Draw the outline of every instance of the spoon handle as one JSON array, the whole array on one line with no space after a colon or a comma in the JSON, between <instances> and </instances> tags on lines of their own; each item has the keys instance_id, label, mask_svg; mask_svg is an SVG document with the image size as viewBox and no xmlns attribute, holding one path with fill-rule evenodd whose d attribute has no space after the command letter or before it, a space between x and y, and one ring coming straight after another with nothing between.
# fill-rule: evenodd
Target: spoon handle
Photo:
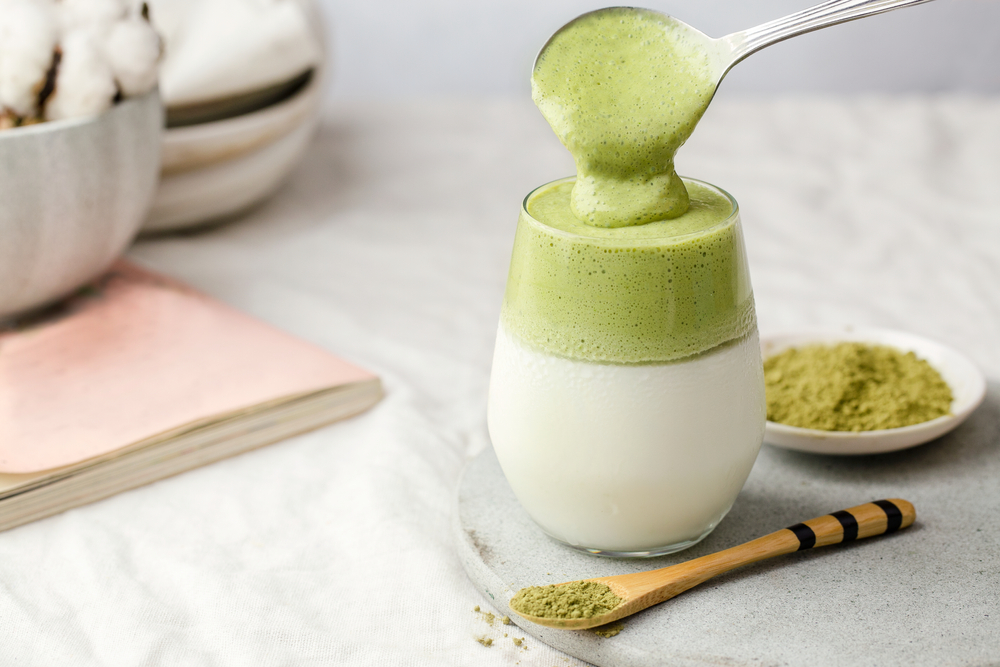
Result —
<instances>
[{"instance_id":1,"label":"spoon handle","mask_svg":"<svg viewBox=\"0 0 1000 667\"><path fill-rule=\"evenodd\" d=\"M735 547L676 565L651 571L594 579L608 585L619 595L624 594L627 609L620 616L628 615L673 597L713 577L741 566L783 554L895 532L912 524L916 516L914 505L903 499L881 500L825 515L775 532Z\"/></svg>"},{"instance_id":2,"label":"spoon handle","mask_svg":"<svg viewBox=\"0 0 1000 667\"><path fill-rule=\"evenodd\" d=\"M726 67L726 71L747 56L767 46L792 37L833 25L896 9L926 3L932 0L829 0L812 7L740 32L733 33L721 38L730 48L730 61Z\"/></svg>"}]
</instances>

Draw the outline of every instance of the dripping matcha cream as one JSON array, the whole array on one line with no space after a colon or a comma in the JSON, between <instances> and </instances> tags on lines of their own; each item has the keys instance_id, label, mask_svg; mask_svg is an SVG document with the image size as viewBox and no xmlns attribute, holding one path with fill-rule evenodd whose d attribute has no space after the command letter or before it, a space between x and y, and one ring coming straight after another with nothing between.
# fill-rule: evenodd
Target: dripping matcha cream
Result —
<instances>
[{"instance_id":1,"label":"dripping matcha cream","mask_svg":"<svg viewBox=\"0 0 1000 667\"><path fill-rule=\"evenodd\" d=\"M488 410L489 431L501 466L519 501L546 533L570 546L611 555L654 555L686 548L706 536L728 511L751 470L762 440L765 415L764 385L752 295L736 201L719 188L675 174L674 155L694 129L714 94L710 62L684 28L663 15L636 9L617 8L586 14L555 35L536 64L532 79L534 101L576 161L577 175L536 188L524 201L517 228L492 368Z\"/></svg>"}]
</instances>

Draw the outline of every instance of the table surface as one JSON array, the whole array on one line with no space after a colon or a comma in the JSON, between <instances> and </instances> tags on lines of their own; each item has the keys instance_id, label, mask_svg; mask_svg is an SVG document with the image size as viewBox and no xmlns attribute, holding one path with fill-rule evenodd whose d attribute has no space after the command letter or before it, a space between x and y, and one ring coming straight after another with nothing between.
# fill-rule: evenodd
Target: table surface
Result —
<instances>
[{"instance_id":1,"label":"table surface","mask_svg":"<svg viewBox=\"0 0 1000 667\"><path fill-rule=\"evenodd\" d=\"M1000 651L1000 559L991 530L995 525L996 505L982 500L994 496L1000 474L1000 457L995 455L1000 411L993 405L977 413L967 425L935 445L891 456L830 458L765 447L730 514L708 538L685 552L649 560L608 560L573 551L545 537L517 502L492 451L486 450L466 467L458 492L454 531L460 559L477 588L521 628L501 627L487 635L504 646L514 629L601 667L696 667L702 665L814 665L856 667L995 664ZM913 527L889 537L871 538L840 547L820 548L751 565L715 578L680 596L625 620L618 635L607 639L593 633L550 629L521 620L507 605L519 588L636 572L668 566L738 545L786 526L888 495L913 499L919 516ZM949 474L935 475L945 466L952 468Z\"/></svg>"},{"instance_id":2,"label":"table surface","mask_svg":"<svg viewBox=\"0 0 1000 667\"><path fill-rule=\"evenodd\" d=\"M388 394L375 409L349 421L0 534L0 625L4 630L3 662L18 664L135 664L582 665L537 640L482 646L476 639L495 632L472 607L491 608L462 570L449 527L455 489L464 464L489 446L484 407L493 342L519 203L531 187L573 172L572 162L528 100L415 100L334 105L303 164L275 198L234 223L201 232L139 241L130 257L188 282L229 303L381 374ZM904 625L908 605L932 605L967 617L972 628L995 628L1000 611L967 606L969 587L998 585L1000 483L970 470L997 471L1000 438L1000 213L993 199L1000 181L1000 99L734 99L720 95L678 160L679 171L724 186L740 200L761 331L807 325L870 325L911 331L952 345L975 359L992 381L985 405L962 432L909 452L853 461L766 454L801 479L799 489L764 485L752 502L783 519L790 501L839 478L878 496L907 495L920 508L922 525L906 538L940 545L941 558L904 563L938 585L897 598L865 591L834 601L853 613ZM785 618L766 605L757 610L759 636L779 643L783 624L809 621ZM811 657L753 652L749 649L729 664L807 664ZM949 494L980 496L981 508L973 516L955 516ZM909 628L921 645L934 647L934 632L962 633L963 627ZM1000 646L986 647L965 662L1000 662ZM800 509L828 511L830 498L818 493ZM717 592L732 606L742 600L734 586ZM808 567L831 577L818 554L807 558Z\"/></svg>"}]
</instances>

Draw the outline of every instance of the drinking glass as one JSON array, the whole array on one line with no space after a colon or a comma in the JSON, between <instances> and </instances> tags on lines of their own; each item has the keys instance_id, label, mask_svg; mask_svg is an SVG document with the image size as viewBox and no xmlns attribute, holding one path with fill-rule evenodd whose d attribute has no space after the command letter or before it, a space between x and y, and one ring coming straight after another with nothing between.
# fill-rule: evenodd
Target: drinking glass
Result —
<instances>
[{"instance_id":1,"label":"drinking glass","mask_svg":"<svg viewBox=\"0 0 1000 667\"><path fill-rule=\"evenodd\" d=\"M545 533L568 546L595 554L623 557L657 556L685 549L707 536L728 512L747 478L762 443L766 413L761 355L738 205L732 197L717 187L686 178L729 199L732 212L718 223L689 234L677 234L667 225L631 231L597 230L575 233L547 225L529 212L538 194L573 183L570 178L533 190L522 203L501 314L489 388L488 427L499 462L519 502Z\"/></svg>"}]
</instances>

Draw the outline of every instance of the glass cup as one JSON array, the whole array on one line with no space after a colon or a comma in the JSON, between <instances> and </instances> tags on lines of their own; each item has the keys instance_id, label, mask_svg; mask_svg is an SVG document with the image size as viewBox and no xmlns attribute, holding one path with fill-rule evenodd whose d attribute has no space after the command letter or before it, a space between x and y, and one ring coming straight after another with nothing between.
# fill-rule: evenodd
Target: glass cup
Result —
<instances>
[{"instance_id":1,"label":"glass cup","mask_svg":"<svg viewBox=\"0 0 1000 667\"><path fill-rule=\"evenodd\" d=\"M569 232L545 224L528 212L540 193L572 186L572 177L540 187L526 197L521 208L493 360L488 401L488 429L503 472L522 506L547 535L576 549L607 556L636 557L664 555L692 546L709 534L729 510L747 478L762 443L766 413L763 374L751 288L737 202L720 188L685 178L728 199L732 212L722 221L689 234L663 233L654 227Z\"/></svg>"}]
</instances>

